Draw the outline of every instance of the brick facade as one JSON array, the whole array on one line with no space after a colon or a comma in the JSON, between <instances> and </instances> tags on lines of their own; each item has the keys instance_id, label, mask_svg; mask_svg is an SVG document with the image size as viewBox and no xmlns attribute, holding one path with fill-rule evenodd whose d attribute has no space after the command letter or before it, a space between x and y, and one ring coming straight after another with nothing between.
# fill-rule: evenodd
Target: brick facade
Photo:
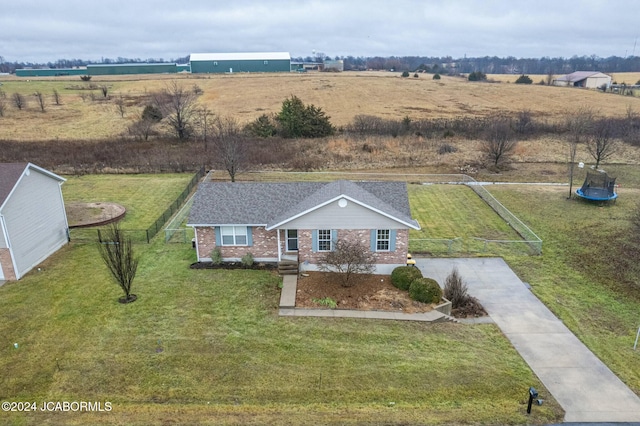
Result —
<instances>
[{"instance_id":1,"label":"brick facade","mask_svg":"<svg viewBox=\"0 0 640 426\"><path fill-rule=\"evenodd\" d=\"M0 248L0 266L2 269L4 275L4 279L8 281L9 280L16 280L16 277L12 261L10 252L8 248Z\"/></svg>"},{"instance_id":2,"label":"brick facade","mask_svg":"<svg viewBox=\"0 0 640 426\"><path fill-rule=\"evenodd\" d=\"M266 231L264 227L252 227L252 246L220 246L223 259L239 259L248 253L251 253L255 259L267 259L276 260L278 256L277 231ZM215 232L213 227L200 227L196 229L198 256L199 259L210 259L212 250L215 248Z\"/></svg>"},{"instance_id":3,"label":"brick facade","mask_svg":"<svg viewBox=\"0 0 640 426\"><path fill-rule=\"evenodd\" d=\"M238 259L249 252L257 259L269 259L278 260L278 243L277 232L281 232L280 245L283 255L286 251L286 236L284 231L266 231L264 227L252 227L252 246L221 246L223 259ZM375 252L374 256L378 265L402 265L406 263L406 257L408 249L408 229L396 229L395 252ZM299 262L309 265L317 265L325 252L313 252L312 239L313 230L298 230L298 256ZM215 246L215 230L211 227L201 227L196 229L198 253L198 259L207 260L211 258L211 252ZM356 240L366 247L370 247L371 230L366 229L360 230L338 230L338 239Z\"/></svg>"}]
</instances>

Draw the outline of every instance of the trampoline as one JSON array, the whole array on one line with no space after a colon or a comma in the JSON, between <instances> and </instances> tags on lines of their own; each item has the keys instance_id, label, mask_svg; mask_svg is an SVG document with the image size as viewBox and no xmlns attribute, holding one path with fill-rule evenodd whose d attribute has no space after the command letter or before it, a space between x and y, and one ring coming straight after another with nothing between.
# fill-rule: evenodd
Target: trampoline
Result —
<instances>
[{"instance_id":1,"label":"trampoline","mask_svg":"<svg viewBox=\"0 0 640 426\"><path fill-rule=\"evenodd\" d=\"M599 201L604 201L615 200L618 195L614 192L616 178L608 176L606 173L596 173L588 171L582 187L576 190L576 194L580 197L588 200Z\"/></svg>"}]
</instances>

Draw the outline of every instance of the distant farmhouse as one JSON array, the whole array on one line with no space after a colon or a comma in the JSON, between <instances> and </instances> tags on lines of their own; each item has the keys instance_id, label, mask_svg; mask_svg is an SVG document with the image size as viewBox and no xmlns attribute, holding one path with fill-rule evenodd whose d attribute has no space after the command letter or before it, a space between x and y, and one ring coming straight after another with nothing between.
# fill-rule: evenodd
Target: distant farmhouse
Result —
<instances>
[{"instance_id":1,"label":"distant farmhouse","mask_svg":"<svg viewBox=\"0 0 640 426\"><path fill-rule=\"evenodd\" d=\"M190 63L191 73L223 73L246 72L291 72L291 58L289 52L246 52L244 53L194 53L190 55Z\"/></svg>"},{"instance_id":2,"label":"distant farmhouse","mask_svg":"<svg viewBox=\"0 0 640 426\"><path fill-rule=\"evenodd\" d=\"M610 76L600 72L588 71L576 71L553 80L553 85L558 86L568 86L588 88L600 88L604 85L608 89L611 85L611 78Z\"/></svg>"}]
</instances>

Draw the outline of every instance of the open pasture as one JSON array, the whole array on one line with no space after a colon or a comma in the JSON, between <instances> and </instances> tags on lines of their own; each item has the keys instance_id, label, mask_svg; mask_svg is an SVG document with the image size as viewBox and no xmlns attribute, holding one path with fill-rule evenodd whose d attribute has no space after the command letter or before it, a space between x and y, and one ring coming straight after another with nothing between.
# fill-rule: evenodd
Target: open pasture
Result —
<instances>
[{"instance_id":1,"label":"open pasture","mask_svg":"<svg viewBox=\"0 0 640 426\"><path fill-rule=\"evenodd\" d=\"M497 113L511 114L528 108L534 115L552 121L564 116L567 112L583 107L590 107L604 115L623 116L629 106L640 111L640 98L618 95L590 90L532 85L470 82L463 78L443 76L441 80L433 80L431 74L419 74L418 78L402 78L399 73L385 72L345 72L340 73L199 75L107 76L95 77L89 82L83 82L78 78L28 78L4 77L2 89L7 95L7 106L4 117L0 118L0 139L28 140L59 139L93 139L113 137L124 133L149 102L149 93L165 88L169 80L175 80L188 89L198 86L203 92L198 101L198 105L220 115L235 117L240 123L246 123L265 113L270 114L279 111L282 101L290 95L296 95L306 102L323 108L337 127L345 126L357 115L372 115L384 118L400 119L407 116L414 120L433 118L450 118L462 116L484 116ZM29 103L26 110L19 111L10 104L10 96L17 92L25 95ZM37 91L44 93L47 103L46 112L42 113L33 94ZM124 98L126 107L124 117L116 110L115 99ZM54 88L61 94L61 105L54 105L52 96ZM108 87L108 96L104 99L100 86Z\"/></svg>"}]
</instances>

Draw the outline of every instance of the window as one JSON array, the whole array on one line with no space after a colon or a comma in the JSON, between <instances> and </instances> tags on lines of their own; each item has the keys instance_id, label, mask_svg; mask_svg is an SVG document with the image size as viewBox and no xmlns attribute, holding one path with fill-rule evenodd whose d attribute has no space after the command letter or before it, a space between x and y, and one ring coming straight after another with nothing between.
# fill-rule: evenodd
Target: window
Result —
<instances>
[{"instance_id":1,"label":"window","mask_svg":"<svg viewBox=\"0 0 640 426\"><path fill-rule=\"evenodd\" d=\"M379 229L376 233L376 251L390 251L390 229Z\"/></svg>"},{"instance_id":2,"label":"window","mask_svg":"<svg viewBox=\"0 0 640 426\"><path fill-rule=\"evenodd\" d=\"M247 226L221 226L221 237L222 245L247 245Z\"/></svg>"},{"instance_id":3,"label":"window","mask_svg":"<svg viewBox=\"0 0 640 426\"><path fill-rule=\"evenodd\" d=\"M268 60L264 60L264 65L268 65Z\"/></svg>"},{"instance_id":4,"label":"window","mask_svg":"<svg viewBox=\"0 0 640 426\"><path fill-rule=\"evenodd\" d=\"M318 251L332 251L332 235L331 230L318 230Z\"/></svg>"},{"instance_id":5,"label":"window","mask_svg":"<svg viewBox=\"0 0 640 426\"><path fill-rule=\"evenodd\" d=\"M214 66L217 66L218 64L217 60L216 62L215 60L213 63Z\"/></svg>"}]
</instances>

